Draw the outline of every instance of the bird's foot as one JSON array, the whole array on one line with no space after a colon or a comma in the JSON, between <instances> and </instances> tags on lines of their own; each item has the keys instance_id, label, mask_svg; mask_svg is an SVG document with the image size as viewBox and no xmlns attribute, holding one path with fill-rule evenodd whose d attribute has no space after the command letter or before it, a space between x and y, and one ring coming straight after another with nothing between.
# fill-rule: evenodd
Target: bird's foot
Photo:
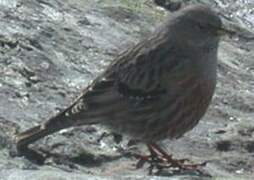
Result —
<instances>
[{"instance_id":1,"label":"bird's foot","mask_svg":"<svg viewBox=\"0 0 254 180\"><path fill-rule=\"evenodd\" d=\"M149 174L158 174L164 169L169 169L173 171L174 172L196 171L200 174L205 175L209 175L205 173L199 168L206 165L206 162L198 164L188 164L189 160L187 159L176 159L172 158L172 155L169 155L155 144L148 145L148 147L151 154L147 156L139 155L135 154L134 156L138 159L139 159L138 163L136 164L136 168L142 168L146 162L150 165L149 168ZM156 172L153 171L156 170Z\"/></svg>"}]
</instances>

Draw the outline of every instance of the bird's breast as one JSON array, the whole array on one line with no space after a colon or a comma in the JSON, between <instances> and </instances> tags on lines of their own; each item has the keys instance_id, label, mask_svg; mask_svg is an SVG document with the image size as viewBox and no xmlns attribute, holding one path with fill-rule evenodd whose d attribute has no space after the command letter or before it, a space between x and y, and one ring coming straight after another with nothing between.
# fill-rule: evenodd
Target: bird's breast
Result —
<instances>
[{"instance_id":1,"label":"bird's breast","mask_svg":"<svg viewBox=\"0 0 254 180\"><path fill-rule=\"evenodd\" d=\"M174 105L169 104L168 108L169 108L167 128L169 138L177 138L182 136L186 132L192 129L199 121L205 113L211 101L214 92L215 86L215 81L206 79L195 79L195 80L187 78L178 83L181 85L182 92L179 92ZM171 109L173 107L176 109L173 112Z\"/></svg>"}]
</instances>

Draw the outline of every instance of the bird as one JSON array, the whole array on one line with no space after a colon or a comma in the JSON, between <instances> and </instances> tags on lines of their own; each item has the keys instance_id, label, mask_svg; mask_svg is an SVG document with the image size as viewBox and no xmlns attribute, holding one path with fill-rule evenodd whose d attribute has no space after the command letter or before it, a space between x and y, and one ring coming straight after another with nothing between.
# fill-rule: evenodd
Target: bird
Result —
<instances>
[{"instance_id":1,"label":"bird","mask_svg":"<svg viewBox=\"0 0 254 180\"><path fill-rule=\"evenodd\" d=\"M119 54L105 70L104 72L94 79L68 107L46 121L14 136L15 142L18 151L22 153L27 150L30 144L48 135L63 129L76 126L96 124L101 124L109 128L114 132L126 135L133 139L141 142L147 145L150 151L154 156L158 156L160 161L167 161L174 160L165 151L160 148L157 142L167 139L173 140L181 137L187 132L195 127L206 112L215 91L217 78L217 55L221 35L224 30L222 21L218 14L208 6L198 4L188 6L183 8L169 16L167 20L159 26L148 36L136 44ZM174 161L171 165L176 164L180 166L182 161ZM144 159L149 160L145 157L138 165L143 165Z\"/></svg>"}]
</instances>

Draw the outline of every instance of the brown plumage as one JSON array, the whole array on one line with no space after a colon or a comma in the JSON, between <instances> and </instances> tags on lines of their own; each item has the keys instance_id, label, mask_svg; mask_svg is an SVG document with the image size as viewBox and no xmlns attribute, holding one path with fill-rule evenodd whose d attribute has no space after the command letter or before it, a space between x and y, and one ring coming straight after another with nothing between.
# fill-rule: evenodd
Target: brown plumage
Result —
<instances>
[{"instance_id":1,"label":"brown plumage","mask_svg":"<svg viewBox=\"0 0 254 180\"><path fill-rule=\"evenodd\" d=\"M152 35L118 56L102 75L95 79L69 107L62 112L53 117L41 125L37 126L17 135L16 140L17 146L19 150L25 149L31 143L47 135L68 127L80 125L84 125L100 123L114 130L146 143L151 144L157 141L167 138L171 139L180 137L186 132L194 127L205 113L213 95L216 83L217 50L219 41L219 36L218 32L222 29L220 18L211 10L208 7L198 5L188 7L176 13L164 24L157 29Z\"/></svg>"}]
</instances>

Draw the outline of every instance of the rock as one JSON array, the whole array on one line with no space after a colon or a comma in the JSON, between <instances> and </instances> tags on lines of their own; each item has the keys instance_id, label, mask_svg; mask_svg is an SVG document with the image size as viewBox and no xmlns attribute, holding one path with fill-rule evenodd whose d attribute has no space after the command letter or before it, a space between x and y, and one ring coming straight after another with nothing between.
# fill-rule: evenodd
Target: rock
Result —
<instances>
[{"instance_id":1,"label":"rock","mask_svg":"<svg viewBox=\"0 0 254 180\"><path fill-rule=\"evenodd\" d=\"M113 135L107 130L100 126L82 127L71 128L47 137L32 145L33 150L54 152L60 159L47 159L46 164L40 166L21 157L10 157L9 153L14 134L29 128L47 119L66 107L79 93L85 87L111 62L118 53L145 37L150 32L172 12L159 8L151 1L144 0L136 1L127 0L101 1L88 0L84 1L40 0L34 1L24 0L0 1L0 105L0 163L1 167L0 176L2 180L31 179L155 179L206 179L196 173L172 174L168 172L162 175L169 177L155 176L147 176L147 166L141 169L136 170L133 165L137 161L123 153L123 149L130 148L136 152L146 150L141 144L128 147L128 139L124 137L116 142ZM164 141L165 148L176 157L183 158L188 158L195 162L209 161L204 169L215 178L224 178L253 179L254 160L253 151L254 123L253 119L254 113L254 65L253 61L254 57L253 8L254 4L250 1L245 4L234 0L214 1L184 1L173 1L183 5L199 2L208 4L220 11L226 24L234 33L223 39L219 50L218 83L215 96L208 112L199 125L184 137L174 142Z\"/></svg>"}]
</instances>

